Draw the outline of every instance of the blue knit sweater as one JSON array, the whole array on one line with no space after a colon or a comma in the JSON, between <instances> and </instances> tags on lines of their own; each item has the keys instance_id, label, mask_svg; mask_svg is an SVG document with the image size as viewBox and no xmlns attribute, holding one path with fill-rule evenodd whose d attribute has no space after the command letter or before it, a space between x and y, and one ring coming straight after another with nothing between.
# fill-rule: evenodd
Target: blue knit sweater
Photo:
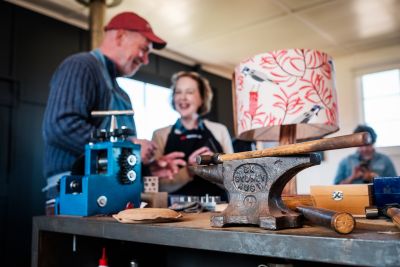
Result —
<instances>
[{"instance_id":1,"label":"blue knit sweater","mask_svg":"<svg viewBox=\"0 0 400 267\"><path fill-rule=\"evenodd\" d=\"M104 118L93 117L90 115L91 111L98 110L106 110L110 108L109 106L112 96L112 90L109 89L102 73L102 66L99 62L92 54L86 52L73 55L64 60L55 72L50 83L50 91L47 105L44 116L43 125L43 137L45 146L44 165L44 173L45 177L71 170L71 168L77 157L83 154L85 145L89 142L91 133L103 123ZM114 64L110 60L106 59L107 70L113 81L115 91L126 100L126 107L132 109L130 104L129 97L116 83L115 79L117 75Z\"/></svg>"}]
</instances>

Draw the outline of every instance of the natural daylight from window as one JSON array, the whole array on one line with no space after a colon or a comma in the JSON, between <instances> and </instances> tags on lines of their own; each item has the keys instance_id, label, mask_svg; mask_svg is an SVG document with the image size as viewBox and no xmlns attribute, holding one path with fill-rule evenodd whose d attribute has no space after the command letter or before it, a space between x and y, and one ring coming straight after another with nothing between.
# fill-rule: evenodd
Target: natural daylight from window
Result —
<instances>
[{"instance_id":1,"label":"natural daylight from window","mask_svg":"<svg viewBox=\"0 0 400 267\"><path fill-rule=\"evenodd\" d=\"M400 69L393 69L390 70L366 74L361 76L363 110L365 123L373 127L377 133L378 137L376 145L378 147L400 146L400 141L397 134L400 132L400 114L399 110L400 104Z\"/></svg>"},{"instance_id":2,"label":"natural daylight from window","mask_svg":"<svg viewBox=\"0 0 400 267\"><path fill-rule=\"evenodd\" d=\"M151 140L152 136L154 130L164 127L168 125L174 124L179 117L179 114L171 107L171 95L172 93L171 89L127 78L118 78L117 81L120 87L127 92L131 100L134 112L135 112L135 120L138 138Z\"/></svg>"}]
</instances>

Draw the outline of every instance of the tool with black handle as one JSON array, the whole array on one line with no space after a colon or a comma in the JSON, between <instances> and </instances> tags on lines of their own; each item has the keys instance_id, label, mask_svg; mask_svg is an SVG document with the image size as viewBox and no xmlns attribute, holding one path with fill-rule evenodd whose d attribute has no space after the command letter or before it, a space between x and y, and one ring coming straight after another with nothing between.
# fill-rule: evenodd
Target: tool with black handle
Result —
<instances>
[{"instance_id":1,"label":"tool with black handle","mask_svg":"<svg viewBox=\"0 0 400 267\"><path fill-rule=\"evenodd\" d=\"M300 212L303 216L306 219L312 224L323 226L332 229L338 233L343 234L348 234L352 232L356 224L355 220L351 214L346 212L338 212L326 209L318 208L307 206L300 205L296 207L296 210Z\"/></svg>"},{"instance_id":2,"label":"tool with black handle","mask_svg":"<svg viewBox=\"0 0 400 267\"><path fill-rule=\"evenodd\" d=\"M350 213L344 212L338 212L327 209L320 208L314 207L314 203L312 197L309 195L289 195L285 196L282 196L282 200L289 209L299 212L311 225L317 225L329 228L341 234L347 234L352 232L356 225L355 219Z\"/></svg>"}]
</instances>

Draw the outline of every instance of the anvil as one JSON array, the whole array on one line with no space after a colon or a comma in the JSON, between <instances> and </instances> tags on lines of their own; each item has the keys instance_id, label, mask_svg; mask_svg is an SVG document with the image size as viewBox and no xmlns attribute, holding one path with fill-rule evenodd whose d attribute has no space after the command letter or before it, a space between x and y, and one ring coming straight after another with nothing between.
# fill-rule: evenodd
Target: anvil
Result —
<instances>
[{"instance_id":1,"label":"anvil","mask_svg":"<svg viewBox=\"0 0 400 267\"><path fill-rule=\"evenodd\" d=\"M300 214L287 208L281 198L281 194L288 181L300 171L309 167L320 164L321 160L319 154L311 152L365 145L370 144L371 139L368 133L360 133L350 135L323 139L261 150L229 154L216 154L212 156L200 156L196 161L201 165L189 167L193 173L216 184L223 185L229 194L229 205L221 214L212 215L211 220L211 227L222 227L228 224L249 224L258 225L262 228L274 230L280 229L301 227Z\"/></svg>"}]
</instances>

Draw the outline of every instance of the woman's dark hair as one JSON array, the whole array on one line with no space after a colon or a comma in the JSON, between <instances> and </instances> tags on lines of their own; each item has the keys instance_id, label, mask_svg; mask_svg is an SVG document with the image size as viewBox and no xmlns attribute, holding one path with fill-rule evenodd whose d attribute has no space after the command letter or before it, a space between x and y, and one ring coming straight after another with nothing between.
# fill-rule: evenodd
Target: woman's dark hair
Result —
<instances>
[{"instance_id":1,"label":"woman's dark hair","mask_svg":"<svg viewBox=\"0 0 400 267\"><path fill-rule=\"evenodd\" d=\"M199 115L204 115L208 113L211 109L211 104L213 96L213 94L209 81L205 78L196 72L190 72L183 71L176 73L173 75L171 80L172 82L171 88L173 91L171 102L173 108L175 109L174 98L176 87L177 82L180 78L184 77L188 77L192 79L197 82L200 95L202 100L202 104L197 111Z\"/></svg>"}]
</instances>

